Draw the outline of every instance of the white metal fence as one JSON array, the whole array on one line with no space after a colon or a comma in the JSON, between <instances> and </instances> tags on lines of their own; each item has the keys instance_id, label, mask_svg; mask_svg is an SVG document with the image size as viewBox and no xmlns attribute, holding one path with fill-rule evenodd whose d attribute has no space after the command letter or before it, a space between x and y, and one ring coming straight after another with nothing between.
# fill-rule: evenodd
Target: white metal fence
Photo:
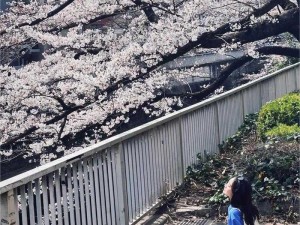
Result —
<instances>
[{"instance_id":1,"label":"white metal fence","mask_svg":"<svg viewBox=\"0 0 300 225\"><path fill-rule=\"evenodd\" d=\"M246 114L258 111L261 105L268 101L300 88L299 62L298 63L218 96L166 116L106 140L100 143L9 179L0 182L0 213L1 225L13 224L32 225L37 224L54 225L98 225L102 224L113 225L123 225L130 224L136 221L159 201L159 197L168 193L184 180L185 170L188 166L196 162L196 153L203 154L204 150L208 153L217 153L219 143L236 132Z\"/></svg>"}]
</instances>

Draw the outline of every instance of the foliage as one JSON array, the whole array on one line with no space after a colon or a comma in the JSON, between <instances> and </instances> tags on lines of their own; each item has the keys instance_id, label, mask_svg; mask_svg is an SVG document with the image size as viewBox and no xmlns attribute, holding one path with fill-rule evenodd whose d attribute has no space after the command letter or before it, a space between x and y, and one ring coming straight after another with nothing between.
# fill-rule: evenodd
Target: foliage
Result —
<instances>
[{"instance_id":1,"label":"foliage","mask_svg":"<svg viewBox=\"0 0 300 225\"><path fill-rule=\"evenodd\" d=\"M300 162L298 149L299 145L295 140L270 142L267 144L263 144L256 138L255 129L255 119L258 116L254 114L245 119L246 122L242 125L245 129L239 129L239 135L234 135L230 140L223 144L222 149L225 152L219 155L207 156L206 160L199 158L199 163L187 169L187 176L186 180L189 182L196 182L206 186L212 189L213 193L206 199L207 203L215 205L221 205L229 200L221 193L225 184L230 178L239 174L245 175L252 184L253 190L253 197L257 202L267 200L273 202L274 212L282 213L281 208L282 202L287 202L294 198L295 194L300 187L299 170L299 164ZM293 208L291 211L284 214L286 219L292 219L299 218Z\"/></svg>"},{"instance_id":2,"label":"foliage","mask_svg":"<svg viewBox=\"0 0 300 225\"><path fill-rule=\"evenodd\" d=\"M284 124L279 123L279 125L274 127L266 132L265 134L267 137L274 138L278 137L281 138L286 138L288 139L295 138L299 137L300 133L300 126L296 124L295 124L291 126Z\"/></svg>"},{"instance_id":3,"label":"foliage","mask_svg":"<svg viewBox=\"0 0 300 225\"><path fill-rule=\"evenodd\" d=\"M212 170L212 168L218 168L222 166L222 163L214 156L207 155L204 159L201 157L201 153L197 155L198 163L192 166L194 167L189 166L187 169L187 175L188 179L191 179L199 181L206 185L211 185L215 177L219 176L218 175L216 170Z\"/></svg>"},{"instance_id":4,"label":"foliage","mask_svg":"<svg viewBox=\"0 0 300 225\"><path fill-rule=\"evenodd\" d=\"M186 182L191 183L189 182L196 181L208 187L213 187L218 189L217 190L214 195L209 198L209 202L211 203L216 202L224 202L226 201L226 197L222 194L222 190L217 188L223 187L229 178L229 176L225 175L225 179L220 179L220 169L225 167L224 162L218 155L207 155L203 159L199 153L197 156L198 161L199 162L194 165L187 168L186 177ZM224 174L227 174L226 169L224 173Z\"/></svg>"},{"instance_id":5,"label":"foliage","mask_svg":"<svg viewBox=\"0 0 300 225\"><path fill-rule=\"evenodd\" d=\"M300 93L291 93L280 98L270 102L264 105L261 109L259 113L257 125L260 137L264 140L266 139L266 132L271 129L281 124L291 125L300 124Z\"/></svg>"},{"instance_id":6,"label":"foliage","mask_svg":"<svg viewBox=\"0 0 300 225\"><path fill-rule=\"evenodd\" d=\"M265 198L271 199L282 195L286 195L285 190L292 188L299 187L299 181L298 177L299 173L298 162L299 164L298 155L298 151L296 143L293 148L288 151L283 150L279 150L273 145L267 153L263 151L258 152L248 159L245 170L245 174L254 182L255 187L258 192L263 191L261 195Z\"/></svg>"}]
</instances>

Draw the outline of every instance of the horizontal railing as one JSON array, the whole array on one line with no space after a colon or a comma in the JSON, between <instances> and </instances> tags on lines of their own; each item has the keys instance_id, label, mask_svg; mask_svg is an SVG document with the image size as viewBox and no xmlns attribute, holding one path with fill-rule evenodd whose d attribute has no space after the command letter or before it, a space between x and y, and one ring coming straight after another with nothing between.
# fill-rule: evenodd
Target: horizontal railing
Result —
<instances>
[{"instance_id":1,"label":"horizontal railing","mask_svg":"<svg viewBox=\"0 0 300 225\"><path fill-rule=\"evenodd\" d=\"M300 89L299 63L256 80L215 97L178 111L103 141L99 143L9 179L0 182L0 213L1 225L8 224L41 224L76 225L117 224L121 225L132 224L159 202L160 197L170 192L179 184L183 182L186 167L196 162L197 153L204 154L204 150L209 154L218 153L218 144L233 134L242 123L245 115L258 111L262 104L279 97L289 92Z\"/></svg>"}]
</instances>

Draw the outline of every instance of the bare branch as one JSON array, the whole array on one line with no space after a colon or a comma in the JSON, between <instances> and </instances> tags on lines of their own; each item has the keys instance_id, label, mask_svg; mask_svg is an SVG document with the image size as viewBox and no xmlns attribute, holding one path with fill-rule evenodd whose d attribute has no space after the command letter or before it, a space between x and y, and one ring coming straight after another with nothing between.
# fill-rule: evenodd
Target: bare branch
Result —
<instances>
[{"instance_id":1,"label":"bare branch","mask_svg":"<svg viewBox=\"0 0 300 225\"><path fill-rule=\"evenodd\" d=\"M61 136L63 132L64 128L66 124L67 119L67 115L63 120L62 125L61 123L60 131L59 131L57 140L59 141L61 138Z\"/></svg>"}]
</instances>

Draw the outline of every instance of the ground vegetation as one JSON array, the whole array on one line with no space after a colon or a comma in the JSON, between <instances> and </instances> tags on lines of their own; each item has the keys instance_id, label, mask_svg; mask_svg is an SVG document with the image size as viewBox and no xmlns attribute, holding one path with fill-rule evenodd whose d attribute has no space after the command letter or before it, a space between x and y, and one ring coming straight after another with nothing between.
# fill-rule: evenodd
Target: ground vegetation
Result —
<instances>
[{"instance_id":1,"label":"ground vegetation","mask_svg":"<svg viewBox=\"0 0 300 225\"><path fill-rule=\"evenodd\" d=\"M229 179L234 176L241 175L246 176L252 184L254 200L262 215L261 222L284 223L297 223L299 220L299 187L300 183L299 176L299 156L300 142L299 123L288 127L294 127L294 133L286 132L286 123L276 127L278 133L272 132L270 136L265 135L263 140L257 131L259 121L259 115L265 114L266 108L272 109L275 107L268 107L272 104L282 105L282 101L288 101L295 97L299 97L299 93L293 93L271 102L262 107L260 112L246 116L244 123L235 134L223 142L220 146L220 150L221 154L202 157L198 155L198 163L188 168L186 182L182 188L178 189L177 198L183 200L189 205L211 205L217 213L214 215L216 220L225 221L226 215L226 207L228 204L228 199L222 194L224 186ZM294 110L298 104L294 104L284 114L292 119L298 119L298 111ZM169 213L174 220L178 220L175 214ZM186 219L182 216L179 220ZM186 217L193 217L191 214ZM268 124L267 119L264 124ZM268 130L273 130L270 126Z\"/></svg>"}]
</instances>

